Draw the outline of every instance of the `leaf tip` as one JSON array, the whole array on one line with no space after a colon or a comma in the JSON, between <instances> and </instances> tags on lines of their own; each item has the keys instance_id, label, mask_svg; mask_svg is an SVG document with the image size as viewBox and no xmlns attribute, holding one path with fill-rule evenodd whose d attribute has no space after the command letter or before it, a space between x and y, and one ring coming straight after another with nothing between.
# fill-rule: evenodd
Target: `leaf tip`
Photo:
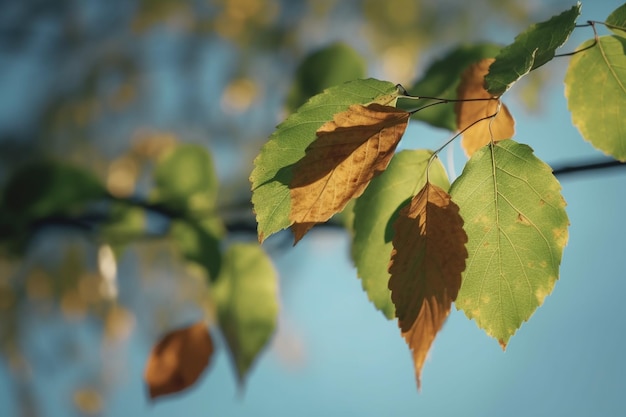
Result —
<instances>
[{"instance_id":1,"label":"leaf tip","mask_svg":"<svg viewBox=\"0 0 626 417\"><path fill-rule=\"evenodd\" d=\"M507 346L507 342L502 339L498 339L500 340L498 342L504 353L504 350L505 352Z\"/></svg>"}]
</instances>

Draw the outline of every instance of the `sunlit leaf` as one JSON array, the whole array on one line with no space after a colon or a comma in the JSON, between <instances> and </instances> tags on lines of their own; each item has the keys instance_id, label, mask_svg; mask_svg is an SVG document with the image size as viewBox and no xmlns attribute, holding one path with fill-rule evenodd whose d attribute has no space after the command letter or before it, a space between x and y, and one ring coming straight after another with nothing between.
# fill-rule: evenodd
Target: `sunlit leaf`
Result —
<instances>
[{"instance_id":1,"label":"sunlit leaf","mask_svg":"<svg viewBox=\"0 0 626 417\"><path fill-rule=\"evenodd\" d=\"M573 123L578 129L585 140L589 141L593 146L621 161L626 161L626 98L626 39L618 36L600 37L596 46L585 49L592 44L593 40L586 41L577 49L581 50L572 57L565 78L565 93Z\"/></svg>"},{"instance_id":2,"label":"sunlit leaf","mask_svg":"<svg viewBox=\"0 0 626 417\"><path fill-rule=\"evenodd\" d=\"M398 96L398 89L394 84L373 79L354 81L331 88L312 98L279 126L261 150L254 163L255 166L250 178L252 185L252 200L257 219L259 239L261 242L270 235L290 226L293 222L290 218L291 204L289 185L292 181L294 165L305 156L305 150L316 138L316 132L324 124L332 120L334 115L344 111L354 104L366 104L374 102L385 105L394 105Z\"/></svg>"},{"instance_id":3,"label":"sunlit leaf","mask_svg":"<svg viewBox=\"0 0 626 417\"><path fill-rule=\"evenodd\" d=\"M372 179L386 168L407 126L410 113L391 107L374 103L367 106L353 105L349 109L334 116L333 120L323 125L317 132L317 138L306 150L305 156L295 165L290 185L291 205L290 219L296 242L315 224L325 222L336 213L342 210L350 199L360 196Z\"/></svg>"},{"instance_id":4,"label":"sunlit leaf","mask_svg":"<svg viewBox=\"0 0 626 417\"><path fill-rule=\"evenodd\" d=\"M455 109L457 120L457 126L460 131L464 131L461 143L466 155L470 156L477 150L491 141L498 141L511 138L514 133L514 120L506 106L498 100L484 100L474 101L474 99L488 99L492 96L484 89L483 80L489 69L489 65L495 60L485 59L469 66L463 73L458 89L458 100L467 100L456 102Z\"/></svg>"},{"instance_id":5,"label":"sunlit leaf","mask_svg":"<svg viewBox=\"0 0 626 417\"><path fill-rule=\"evenodd\" d=\"M394 317L395 310L388 285L389 277L388 268L392 250L393 224L401 207L407 203L426 183L426 171L432 152L425 150L404 150L394 155L386 170L379 176L374 178L363 194L356 200L354 211L352 257L355 263L358 275L361 279L363 288L374 305L378 309L389 319ZM429 170L429 181L446 190L450 187L446 173L440 161L436 159L432 163Z\"/></svg>"},{"instance_id":6,"label":"sunlit leaf","mask_svg":"<svg viewBox=\"0 0 626 417\"><path fill-rule=\"evenodd\" d=\"M457 88L460 82L462 72L471 64L484 58L495 57L500 50L500 46L493 44L486 43L474 45L463 45L449 52L442 58L436 61L426 69L425 74L411 87L407 89L412 96L457 99ZM454 110L454 106L450 104L445 104L428 107L415 113L412 118L423 121L432 125L453 131L457 130L456 116ZM434 100L425 99L417 101L413 100L406 101L405 106L412 109L426 106L434 102ZM403 103L400 98L399 103Z\"/></svg>"},{"instance_id":7,"label":"sunlit leaf","mask_svg":"<svg viewBox=\"0 0 626 417\"><path fill-rule=\"evenodd\" d=\"M512 84L529 72L543 65L553 59L556 50L565 43L575 26L576 20L580 13L581 7L579 3L570 9L546 21L531 25L527 30L517 36L513 43L503 48L490 68L488 74L485 78L485 85L488 92L495 96L499 96L509 89Z\"/></svg>"},{"instance_id":8,"label":"sunlit leaf","mask_svg":"<svg viewBox=\"0 0 626 417\"><path fill-rule=\"evenodd\" d=\"M468 238L467 248L469 256L461 287L456 302L457 308L461 310L489 335L497 339L503 348L522 323L527 320L551 292L558 277L562 253L568 238L568 221L560 185L553 175L550 167L534 156L531 147L508 140L482 148L474 154L467 164L463 172L452 185L450 193L454 202L458 204Z\"/></svg>"},{"instance_id":9,"label":"sunlit leaf","mask_svg":"<svg viewBox=\"0 0 626 417\"><path fill-rule=\"evenodd\" d=\"M163 337L153 348L147 361L144 373L144 381L148 388L150 397L153 399L157 397L182 391L195 383L208 365L214 350L213 343L207 327L202 321L191 326L172 331Z\"/></svg>"},{"instance_id":10,"label":"sunlit leaf","mask_svg":"<svg viewBox=\"0 0 626 417\"><path fill-rule=\"evenodd\" d=\"M608 28L616 34L623 37L626 36L626 4L623 5L614 10L607 18L605 23L606 23Z\"/></svg>"},{"instance_id":11,"label":"sunlit leaf","mask_svg":"<svg viewBox=\"0 0 626 417\"><path fill-rule=\"evenodd\" d=\"M340 42L331 44L310 54L301 62L296 71L287 102L289 110L293 111L303 104L311 97L322 92L324 89L364 77L366 72L366 62L353 48L346 44Z\"/></svg>"},{"instance_id":12,"label":"sunlit leaf","mask_svg":"<svg viewBox=\"0 0 626 417\"><path fill-rule=\"evenodd\" d=\"M228 345L239 382L241 385L251 366L262 350L268 343L276 327L278 311L277 293L278 289L277 276L270 260L260 246L255 244L235 244L229 248L225 254L220 276L211 289L217 308L219 325Z\"/></svg>"},{"instance_id":13,"label":"sunlit leaf","mask_svg":"<svg viewBox=\"0 0 626 417\"><path fill-rule=\"evenodd\" d=\"M403 208L394 224L395 233L389 271L391 275L389 283L399 325L403 336L412 350L418 387L421 385L420 375L426 356L437 334L444 324L461 285L461 274L465 268L467 237L463 229L463 221L459 213L459 208L445 191L435 185L427 183L421 191Z\"/></svg>"}]
</instances>

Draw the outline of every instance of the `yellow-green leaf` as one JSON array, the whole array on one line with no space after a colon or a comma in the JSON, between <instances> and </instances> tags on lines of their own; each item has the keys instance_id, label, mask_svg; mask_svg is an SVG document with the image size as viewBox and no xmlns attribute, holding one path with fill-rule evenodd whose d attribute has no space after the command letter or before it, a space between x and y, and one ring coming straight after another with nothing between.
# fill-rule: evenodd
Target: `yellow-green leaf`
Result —
<instances>
[{"instance_id":1,"label":"yellow-green leaf","mask_svg":"<svg viewBox=\"0 0 626 417\"><path fill-rule=\"evenodd\" d=\"M586 41L578 48L579 52L572 57L565 78L565 93L573 123L578 129L585 140L589 141L596 148L621 161L626 161L626 92L626 39L618 36L606 36L598 39L597 45L591 47L593 40Z\"/></svg>"},{"instance_id":2,"label":"yellow-green leaf","mask_svg":"<svg viewBox=\"0 0 626 417\"><path fill-rule=\"evenodd\" d=\"M458 204L468 238L467 248L469 257L456 303L457 308L462 310L504 348L513 334L527 320L551 292L559 275L559 268L563 250L568 238L568 221L560 185L553 175L550 167L534 156L531 147L507 140L482 148L471 157L462 173L452 185L450 191L453 201Z\"/></svg>"}]
</instances>

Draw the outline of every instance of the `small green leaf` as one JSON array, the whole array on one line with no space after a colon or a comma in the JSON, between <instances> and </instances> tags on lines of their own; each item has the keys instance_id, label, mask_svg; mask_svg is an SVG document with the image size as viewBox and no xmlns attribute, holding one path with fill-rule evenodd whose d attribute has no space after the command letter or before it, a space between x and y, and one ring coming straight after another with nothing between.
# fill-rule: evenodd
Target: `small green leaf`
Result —
<instances>
[{"instance_id":1,"label":"small green leaf","mask_svg":"<svg viewBox=\"0 0 626 417\"><path fill-rule=\"evenodd\" d=\"M432 152L424 150L405 150L394 155L386 170L379 176L373 179L367 189L356 201L354 211L352 257L357 268L358 275L362 280L363 288L374 305L389 319L393 319L395 310L388 285L390 275L388 271L389 261L393 247L392 242L394 233L393 225L400 209L426 184L426 169ZM431 164L429 176L431 182L446 190L450 187L446 173L438 158Z\"/></svg>"},{"instance_id":2,"label":"small green leaf","mask_svg":"<svg viewBox=\"0 0 626 417\"><path fill-rule=\"evenodd\" d=\"M340 42L329 45L308 55L297 68L293 83L287 101L287 106L290 111L294 111L303 104L311 97L333 86L364 77L366 72L366 62L353 48L346 44Z\"/></svg>"},{"instance_id":3,"label":"small green leaf","mask_svg":"<svg viewBox=\"0 0 626 417\"><path fill-rule=\"evenodd\" d=\"M623 5L614 10L607 18L605 23L606 23L608 28L616 34L623 37L626 36L626 4Z\"/></svg>"},{"instance_id":4,"label":"small green leaf","mask_svg":"<svg viewBox=\"0 0 626 417\"><path fill-rule=\"evenodd\" d=\"M626 39L616 36L606 36L598 39L598 44L592 47L593 39L583 43L579 48L580 52L574 55L571 60L565 78L565 94L572 117L573 124L577 127L584 139L588 141L595 147L621 161L626 161L626 109Z\"/></svg>"},{"instance_id":5,"label":"small green leaf","mask_svg":"<svg viewBox=\"0 0 626 417\"><path fill-rule=\"evenodd\" d=\"M198 264L205 268L211 280L215 280L220 273L221 259L220 240L224 234L224 227L215 210L218 187L218 181L211 155L207 149L199 145L183 143L161 157L154 172L155 184L154 199L156 203L176 212L179 216L172 220L170 234L181 253L187 260Z\"/></svg>"},{"instance_id":6,"label":"small green leaf","mask_svg":"<svg viewBox=\"0 0 626 417\"><path fill-rule=\"evenodd\" d=\"M278 311L278 286L276 273L270 260L258 244L235 244L226 251L222 268L218 279L212 287L212 295L217 307L218 322L225 338L236 370L239 383L243 384L246 375L257 356L269 341L276 327Z\"/></svg>"},{"instance_id":7,"label":"small green leaf","mask_svg":"<svg viewBox=\"0 0 626 417\"><path fill-rule=\"evenodd\" d=\"M113 250L118 257L121 253L126 245L143 236L146 232L147 224L145 209L119 202L115 202L111 204L108 218L101 226L99 230L101 237L112 246Z\"/></svg>"},{"instance_id":8,"label":"small green leaf","mask_svg":"<svg viewBox=\"0 0 626 417\"><path fill-rule=\"evenodd\" d=\"M194 144L183 144L175 147L160 158L154 171L155 189L153 200L175 211L189 212L193 211L207 213L214 208L218 190L218 181L211 155L205 147Z\"/></svg>"},{"instance_id":9,"label":"small green leaf","mask_svg":"<svg viewBox=\"0 0 626 417\"><path fill-rule=\"evenodd\" d=\"M450 191L453 201L458 204L468 238L467 249L469 255L456 303L457 308L461 310L489 335L497 339L504 349L510 338L543 302L545 297L550 294L559 275L559 268L563 250L568 238L568 221L560 185L553 175L550 167L534 156L531 147L508 140L485 146L474 154L467 164L462 174L453 184Z\"/></svg>"},{"instance_id":10,"label":"small green leaf","mask_svg":"<svg viewBox=\"0 0 626 417\"><path fill-rule=\"evenodd\" d=\"M570 9L546 21L535 24L516 37L513 43L502 49L491 66L488 74L485 78L486 89L495 96L501 96L511 85L529 72L543 65L553 59L556 49L565 43L575 26L576 19L580 14L581 7L579 3Z\"/></svg>"},{"instance_id":11,"label":"small green leaf","mask_svg":"<svg viewBox=\"0 0 626 417\"><path fill-rule=\"evenodd\" d=\"M346 110L353 104L366 104L374 102L385 105L395 105L399 92L394 84L373 79L352 81L329 89L311 99L283 122L271 136L255 160L255 166L250 178L252 185L252 200L257 218L259 238L261 242L267 237L291 225L290 214L291 205L289 185L293 176L293 166L305 156L305 150L316 138L316 131L324 124L332 120L334 115Z\"/></svg>"},{"instance_id":12,"label":"small green leaf","mask_svg":"<svg viewBox=\"0 0 626 417\"><path fill-rule=\"evenodd\" d=\"M222 263L221 245L221 239L224 234L224 227L220 219L208 217L202 220L188 219L177 219L173 221L170 227L170 235L173 239L181 253L188 261L195 263L205 268L211 281L215 281L219 275Z\"/></svg>"},{"instance_id":13,"label":"small green leaf","mask_svg":"<svg viewBox=\"0 0 626 417\"><path fill-rule=\"evenodd\" d=\"M457 99L457 88L460 82L460 76L468 66L482 59L495 57L500 50L500 46L488 43L473 45L461 46L449 52L445 56L428 67L423 77L407 90L411 95L420 97L424 96L451 99ZM453 104L443 104L430 106L413 114L413 118L430 124L435 127L439 127L453 131L457 130L455 113ZM420 108L436 102L433 100L425 99L417 101L400 99L399 102L406 105L407 109Z\"/></svg>"}]
</instances>

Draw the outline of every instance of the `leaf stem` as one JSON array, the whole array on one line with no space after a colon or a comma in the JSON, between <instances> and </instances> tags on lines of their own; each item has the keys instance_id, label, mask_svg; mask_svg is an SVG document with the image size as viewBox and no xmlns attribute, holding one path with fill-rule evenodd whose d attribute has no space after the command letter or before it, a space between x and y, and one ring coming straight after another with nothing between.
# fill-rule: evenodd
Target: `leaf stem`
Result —
<instances>
[{"instance_id":1,"label":"leaf stem","mask_svg":"<svg viewBox=\"0 0 626 417\"><path fill-rule=\"evenodd\" d=\"M593 21L589 20L586 24L578 25L574 27L591 27L594 33L594 42L586 47L572 52L557 54L554 55L555 58L565 57L572 56L579 53L591 48L595 47L598 43L599 38L596 27L597 23L603 24L608 27L610 27L613 25L609 25L603 22Z\"/></svg>"}]
</instances>

